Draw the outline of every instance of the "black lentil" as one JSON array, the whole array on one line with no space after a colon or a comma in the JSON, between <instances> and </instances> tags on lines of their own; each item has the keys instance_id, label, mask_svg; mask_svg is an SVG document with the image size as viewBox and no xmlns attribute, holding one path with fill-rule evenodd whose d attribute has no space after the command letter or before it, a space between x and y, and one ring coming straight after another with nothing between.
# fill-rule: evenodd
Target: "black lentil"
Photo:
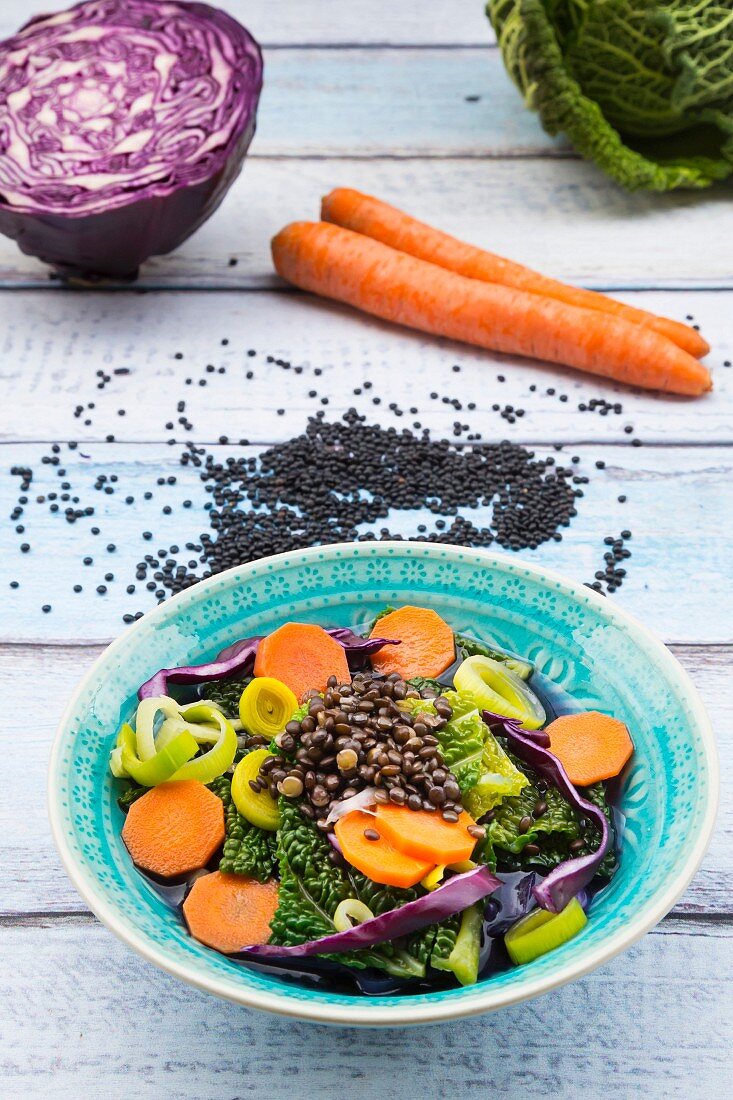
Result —
<instances>
[{"instance_id":1,"label":"black lentil","mask_svg":"<svg viewBox=\"0 0 733 1100\"><path fill-rule=\"evenodd\" d=\"M602 594L615 592L622 584L627 572L625 568L619 565L620 561L628 559L631 555L631 551L623 543L631 538L631 531L625 528L618 537L611 535L604 536L603 545L609 548L603 555L604 568L595 572L593 582L586 582L587 586Z\"/></svg>"},{"instance_id":2,"label":"black lentil","mask_svg":"<svg viewBox=\"0 0 733 1100\"><path fill-rule=\"evenodd\" d=\"M562 533L577 513L576 502L588 480L508 440L483 444L467 423L453 421L453 438L463 437L463 444L431 438L416 420L414 432L370 424L353 408L340 421L329 423L321 411L309 419L305 432L256 456L237 455L224 461L189 442L181 454L181 464L198 468L210 499L205 505L209 527L185 548L196 553L179 558L178 546L161 552L161 563L139 562L134 576L144 582L157 570L151 589L160 599L236 563L309 544L401 538L405 536L376 521L424 507L435 516L432 526L421 522L414 537L419 541L485 546L495 543L507 550L534 549L549 540L562 541ZM89 507L58 507L55 492L34 498L72 523L95 511ZM594 583L614 591L626 576L616 556ZM588 410L621 413L621 404L596 397L585 401ZM53 443L41 462L56 467L59 478L67 472L59 467L61 445ZM99 475L94 488L113 495L117 475ZM127 367L96 371L102 385L131 371ZM493 406L511 424L526 413L524 408ZM403 413L388 391L372 398L399 416ZM80 504L69 481L62 482L61 502ZM23 478L21 490L29 488L33 475L31 469L13 467L13 473ZM429 394L458 411L464 406L457 396ZM267 361L302 374L304 368L270 355ZM489 507L488 519L480 523L467 513L478 507ZM366 378L355 391L375 391L374 383ZM76 417L96 404L92 401L73 410ZM19 499L13 519L20 516L27 498ZM205 375L217 373L213 363L203 367ZM184 412L187 402L176 400L177 412ZM183 415L178 421L189 430L193 426ZM145 530L142 539L152 541L153 531ZM324 370L316 366L311 373L319 378ZM25 554L31 551L27 541L19 547ZM163 514L172 515L173 507L165 504ZM74 440L65 445L73 452L78 447ZM181 506L191 509L194 503L187 498ZM134 504L135 497L126 495L125 504ZM154 494L147 490L142 499L151 500ZM468 410L475 411L476 402L467 402ZM327 403L314 389L311 396ZM128 595L134 594L135 585L127 585Z\"/></svg>"},{"instance_id":3,"label":"black lentil","mask_svg":"<svg viewBox=\"0 0 733 1100\"><path fill-rule=\"evenodd\" d=\"M197 465L212 499L208 506L210 529L198 536L204 575L210 575L240 562L307 544L374 539L376 535L366 528L393 510L409 510L425 506L437 516L449 515L450 522L418 537L424 541L483 546L496 542L506 549L533 548L553 537L576 515L570 471L550 468L553 462L511 442L456 447L446 441L368 424L353 408L338 422L326 422L321 413L311 418L303 434L267 450L258 457L240 456L220 462L202 448L188 444L181 463ZM187 563L177 563L163 574L162 587L177 592L201 578ZM459 510L491 503L491 526L479 528ZM380 529L379 538L401 537L385 527Z\"/></svg>"},{"instance_id":4,"label":"black lentil","mask_svg":"<svg viewBox=\"0 0 733 1100\"><path fill-rule=\"evenodd\" d=\"M326 832L333 827L326 820L331 806L369 786L375 788L375 800L433 813L438 806L447 821L456 821L461 810L459 786L443 762L434 733L453 715L447 700L441 700L441 713L412 714L399 709L399 699L420 696L395 673L385 678L372 673L357 673L352 681L340 684L331 676L322 699L316 691L305 694L310 708L302 720L291 720L275 739L279 755L264 759L258 777L260 788L291 797L304 796L300 809ZM479 828L474 839L483 838L484 830Z\"/></svg>"}]
</instances>

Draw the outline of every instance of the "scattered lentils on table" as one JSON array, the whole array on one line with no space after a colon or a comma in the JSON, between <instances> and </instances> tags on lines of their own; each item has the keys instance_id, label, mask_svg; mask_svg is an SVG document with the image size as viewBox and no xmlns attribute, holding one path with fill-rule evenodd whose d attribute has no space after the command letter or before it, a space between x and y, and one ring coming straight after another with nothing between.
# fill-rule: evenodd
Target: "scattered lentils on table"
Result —
<instances>
[{"instance_id":1,"label":"scattered lentils on table","mask_svg":"<svg viewBox=\"0 0 733 1100\"><path fill-rule=\"evenodd\" d=\"M314 414L301 434L265 450L257 457L241 455L220 461L204 447L187 442L181 454L181 466L196 469L211 499L205 506L209 529L189 537L182 552L177 544L145 555L137 564L136 575L159 600L229 566L309 544L403 538L387 526L375 527L392 513L426 508L438 518L431 533L420 523L415 540L480 547L495 544L509 550L533 549L550 539L558 540L577 513L576 503L589 479L577 472L578 456L567 467L508 440L486 445L468 423L454 421L452 434L461 444L434 438L416 420L411 430L370 424L354 407L339 420L328 422L323 411ZM588 585L598 591L613 592L623 583L630 531L605 538L604 567ZM94 506L81 501L66 479L61 492L36 496L36 505L47 503L54 514L66 503L63 516L70 525L95 514ZM21 479L18 503L10 515L13 521L23 516L34 471L15 465L10 472ZM579 404L577 410L621 414L622 403L595 397ZM95 372L99 390L132 371L127 367ZM115 494L118 474L99 474L93 488L109 496ZM58 476L68 477L56 442L40 462L55 467ZM495 404L492 409L511 424L525 415L525 408ZM300 375L309 368L269 355L266 363ZM183 399L177 399L178 424L188 433L194 430ZM479 526L470 513L481 506L490 510L490 518ZM446 393L441 402L461 412L464 402ZM385 402L384 409L399 419L405 412L395 402ZM224 374L228 368L207 363L203 374ZM567 403L568 397L549 386L543 394ZM76 419L96 406L92 401L73 409ZM353 392L368 395L374 384L367 378ZM325 405L329 399L311 388L309 396ZM176 477L157 478L158 485L175 484ZM143 614L139 611L122 616L130 623ZM98 583L95 592L104 597L108 584ZM31 553L29 541L18 545L23 554ZM143 530L142 539L153 541L153 530ZM309 373L319 378L324 370L316 366ZM125 593L133 596L137 586L128 584ZM172 505L164 504L161 512L172 515ZM76 452L79 443L70 440L68 450ZM93 558L86 554L83 565L93 566ZM146 489L142 499L151 501L153 493ZM247 359L256 357L256 349L248 349ZM466 403L469 413L476 410L475 402ZM103 580L111 584L114 574L106 573ZM134 504L134 496L127 494L125 504ZM434 390L429 397L436 401L442 396ZM25 533L25 525L16 525L17 534ZM380 395L370 397L375 404L382 404ZM192 508L192 501L186 498L182 508ZM630 423L624 433L634 434Z\"/></svg>"}]
</instances>

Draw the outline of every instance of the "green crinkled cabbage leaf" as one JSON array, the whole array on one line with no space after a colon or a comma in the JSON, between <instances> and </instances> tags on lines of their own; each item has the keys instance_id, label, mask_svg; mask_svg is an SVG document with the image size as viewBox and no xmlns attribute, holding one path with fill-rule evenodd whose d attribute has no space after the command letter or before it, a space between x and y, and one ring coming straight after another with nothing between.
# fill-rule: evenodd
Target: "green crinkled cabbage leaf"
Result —
<instances>
[{"instance_id":1,"label":"green crinkled cabbage leaf","mask_svg":"<svg viewBox=\"0 0 733 1100\"><path fill-rule=\"evenodd\" d=\"M137 784L131 780L117 799L118 804L123 813L127 813L131 805L151 789Z\"/></svg>"},{"instance_id":2,"label":"green crinkled cabbage leaf","mask_svg":"<svg viewBox=\"0 0 733 1100\"><path fill-rule=\"evenodd\" d=\"M448 969L445 964L453 952L461 924L462 914L457 913L437 924L432 925L411 935L407 940L406 947L407 951L422 963L429 964L440 969Z\"/></svg>"},{"instance_id":3,"label":"green crinkled cabbage leaf","mask_svg":"<svg viewBox=\"0 0 733 1100\"><path fill-rule=\"evenodd\" d=\"M239 701L244 690L253 679L252 674L247 676L230 679L208 681L199 686L199 697L208 700L218 707L227 718L239 718Z\"/></svg>"},{"instance_id":4,"label":"green crinkled cabbage leaf","mask_svg":"<svg viewBox=\"0 0 733 1100\"><path fill-rule=\"evenodd\" d=\"M543 126L550 135L565 134L579 154L594 162L627 189L667 190L705 187L733 173L733 8L720 0L501 0L488 0L487 8L508 72L523 94L527 106L538 112Z\"/></svg>"},{"instance_id":5,"label":"green crinkled cabbage leaf","mask_svg":"<svg viewBox=\"0 0 733 1100\"><path fill-rule=\"evenodd\" d=\"M433 694L438 697L443 691L446 686L433 678L416 676L409 679L407 682L409 686L413 687L421 693L425 692L427 697Z\"/></svg>"},{"instance_id":6,"label":"green crinkled cabbage leaf","mask_svg":"<svg viewBox=\"0 0 733 1100\"><path fill-rule=\"evenodd\" d=\"M533 671L533 666L530 662L489 644L460 633L455 633L455 641L459 656L463 659L474 655L484 656L504 664L523 679L527 680Z\"/></svg>"},{"instance_id":7,"label":"green crinkled cabbage leaf","mask_svg":"<svg viewBox=\"0 0 733 1100\"><path fill-rule=\"evenodd\" d=\"M477 701L470 693L449 690L442 693L453 709L452 719L436 735L440 743L440 751L446 765L455 776L461 790L464 806L474 818L479 818L500 803L502 799L519 793L528 782L522 772L509 758L484 722ZM432 702L425 700L406 699L399 705L415 714L422 712L436 713Z\"/></svg>"},{"instance_id":8,"label":"green crinkled cabbage leaf","mask_svg":"<svg viewBox=\"0 0 733 1100\"><path fill-rule=\"evenodd\" d=\"M208 787L223 801L225 813L225 839L219 868L222 872L248 876L264 882L272 878L277 866L277 841L276 834L260 828L252 824L238 812L231 795L231 782L228 777L222 776L212 782Z\"/></svg>"},{"instance_id":9,"label":"green crinkled cabbage leaf","mask_svg":"<svg viewBox=\"0 0 733 1100\"><path fill-rule=\"evenodd\" d=\"M278 853L281 881L278 907L271 924L271 943L293 945L334 933L333 916L339 903L346 898L356 898L368 906L376 916L414 900L422 892L415 888L402 890L374 883L353 868L340 869L328 859L332 849L328 840L314 825L304 819L292 801L281 797L279 804L281 818ZM422 977L429 957L436 951L452 950L450 921L447 928L433 925L407 938L403 944L385 943L366 950L327 956L343 964L359 968L372 966L402 978Z\"/></svg>"},{"instance_id":10,"label":"green crinkled cabbage leaf","mask_svg":"<svg viewBox=\"0 0 733 1100\"><path fill-rule=\"evenodd\" d=\"M506 870L533 869L547 873L560 863L572 857L578 857L597 849L600 839L600 833L593 826L585 833L581 833L581 816L554 786L549 786L541 793L537 786L539 779L532 770L523 765L528 783L518 796L508 798L495 808L493 820L489 824L483 853L486 861L493 870ZM603 810L612 825L603 785L599 784L580 792ZM597 872L602 877L611 877L616 865L615 845L611 844ZM587 845L571 854L568 845L582 835L587 837ZM547 804L547 810L541 817L533 818L533 810L540 799ZM520 824L526 816L532 820L526 832L520 833ZM526 854L524 850L528 844L539 846L539 853Z\"/></svg>"}]
</instances>

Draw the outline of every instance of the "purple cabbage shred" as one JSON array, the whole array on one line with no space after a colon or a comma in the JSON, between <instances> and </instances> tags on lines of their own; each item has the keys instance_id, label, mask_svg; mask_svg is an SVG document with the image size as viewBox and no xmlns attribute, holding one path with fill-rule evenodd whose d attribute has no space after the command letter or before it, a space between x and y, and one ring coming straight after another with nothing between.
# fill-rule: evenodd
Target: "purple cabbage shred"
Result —
<instances>
[{"instance_id":1,"label":"purple cabbage shred","mask_svg":"<svg viewBox=\"0 0 733 1100\"><path fill-rule=\"evenodd\" d=\"M592 821L600 831L601 839L596 851L561 863L533 888L533 895L541 907L553 913L561 912L572 898L580 894L596 874L610 843L610 830L603 810L583 798L569 779L562 764L549 750L550 739L545 730L525 730L519 721L485 710L482 717L493 733L505 737L515 755L554 785L573 807L586 818Z\"/></svg>"},{"instance_id":2,"label":"purple cabbage shred","mask_svg":"<svg viewBox=\"0 0 733 1100\"><path fill-rule=\"evenodd\" d=\"M254 665L257 649L263 636L253 636L235 642L221 651L213 661L203 664L160 669L139 688L137 696L141 699L168 694L169 684L194 685L213 680L222 680L250 673ZM362 638L349 628L339 627L326 631L344 648L350 668L355 671L363 667L366 657L378 651L385 645L400 645L399 641L381 638Z\"/></svg>"}]
</instances>

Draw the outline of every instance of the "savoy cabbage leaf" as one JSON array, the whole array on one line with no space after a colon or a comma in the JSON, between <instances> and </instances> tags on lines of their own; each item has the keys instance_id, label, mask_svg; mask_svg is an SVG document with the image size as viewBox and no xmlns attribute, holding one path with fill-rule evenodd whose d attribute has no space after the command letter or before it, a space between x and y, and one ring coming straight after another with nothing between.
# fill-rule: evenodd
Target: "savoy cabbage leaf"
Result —
<instances>
[{"instance_id":1,"label":"savoy cabbage leaf","mask_svg":"<svg viewBox=\"0 0 733 1100\"><path fill-rule=\"evenodd\" d=\"M462 659L472 656L484 656L504 664L523 679L528 679L533 670L533 666L530 662L499 648L461 633L455 633L455 640L458 653Z\"/></svg>"},{"instance_id":2,"label":"savoy cabbage leaf","mask_svg":"<svg viewBox=\"0 0 733 1100\"><path fill-rule=\"evenodd\" d=\"M424 698L428 698L431 696L439 696L443 691L446 686L433 678L418 676L411 678L407 681L408 685L419 691Z\"/></svg>"},{"instance_id":3,"label":"savoy cabbage leaf","mask_svg":"<svg viewBox=\"0 0 733 1100\"><path fill-rule=\"evenodd\" d=\"M518 794L528 782L521 771L510 759L482 719L481 710L476 700L469 692L448 690L442 693L451 706L453 715L443 728L437 732L441 754L446 765L455 776L462 793L464 806L475 819L481 817L508 796ZM406 699L399 706L414 713L436 713L433 704L427 700Z\"/></svg>"},{"instance_id":4,"label":"savoy cabbage leaf","mask_svg":"<svg viewBox=\"0 0 733 1100\"><path fill-rule=\"evenodd\" d=\"M228 777L222 776L212 782L208 787L223 801L225 814L225 839L219 868L222 872L248 876L264 882L272 878L277 866L277 845L276 834L260 828L252 824L238 812L231 795L231 782Z\"/></svg>"},{"instance_id":5,"label":"savoy cabbage leaf","mask_svg":"<svg viewBox=\"0 0 733 1100\"><path fill-rule=\"evenodd\" d=\"M129 782L117 799L118 804L123 813L127 813L131 805L146 793L149 789L130 780Z\"/></svg>"},{"instance_id":6,"label":"savoy cabbage leaf","mask_svg":"<svg viewBox=\"0 0 733 1100\"><path fill-rule=\"evenodd\" d=\"M485 861L494 871L535 870L546 873L565 860L586 854L597 849L600 839L600 833L594 828L584 831L581 827L581 816L554 786L543 784L531 769L522 764L528 785L516 796L506 799L494 809L483 850ZM580 792L590 801L602 808L608 820L612 823L602 783ZM597 873L603 877L612 877L616 862L615 847L612 843ZM544 801L548 808L542 816L535 818L533 812L538 801ZM587 843L576 851L570 852L570 844L582 836ZM524 833L519 830L524 818L530 818L530 824ZM540 851L525 852L528 845L536 846Z\"/></svg>"},{"instance_id":7,"label":"savoy cabbage leaf","mask_svg":"<svg viewBox=\"0 0 733 1100\"><path fill-rule=\"evenodd\" d=\"M338 904L346 898L356 898L366 904L376 916L418 897L417 889L402 890L376 884L352 868L339 868L328 858L332 850L329 841L313 824L302 817L296 804L282 797L279 804L281 818L278 853L281 880L278 907L271 923L271 943L293 945L334 933L333 917ZM372 966L401 978L424 977L426 951L419 948L421 937L430 934L427 929L408 940L405 947L388 942L369 949L330 956L333 960L349 966L362 968Z\"/></svg>"},{"instance_id":8,"label":"savoy cabbage leaf","mask_svg":"<svg viewBox=\"0 0 733 1100\"><path fill-rule=\"evenodd\" d=\"M575 149L629 189L667 190L677 188L702 188L731 174L733 162L733 9L721 0L488 0L487 12L494 27L508 72L550 135L565 134Z\"/></svg>"},{"instance_id":9,"label":"savoy cabbage leaf","mask_svg":"<svg viewBox=\"0 0 733 1100\"><path fill-rule=\"evenodd\" d=\"M229 679L208 681L199 686L199 697L209 701L219 708L227 718L239 718L239 702L243 692L254 677L251 675Z\"/></svg>"}]
</instances>

